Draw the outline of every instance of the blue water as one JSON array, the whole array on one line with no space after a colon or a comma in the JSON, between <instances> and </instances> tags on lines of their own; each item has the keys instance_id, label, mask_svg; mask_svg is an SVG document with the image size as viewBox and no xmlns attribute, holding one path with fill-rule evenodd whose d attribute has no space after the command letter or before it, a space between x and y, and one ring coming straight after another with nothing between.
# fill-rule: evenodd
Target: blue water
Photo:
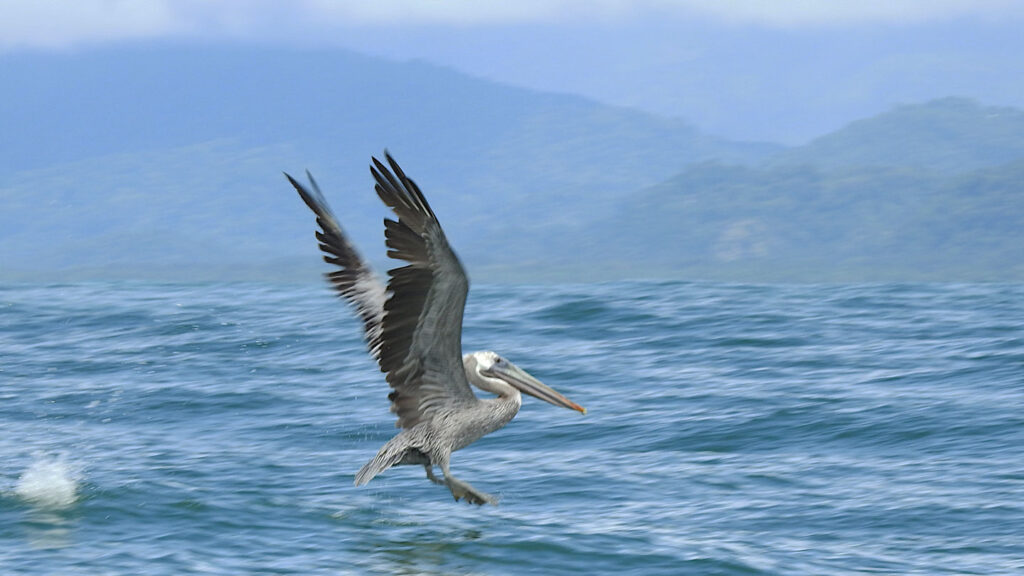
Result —
<instances>
[{"instance_id":1,"label":"blue water","mask_svg":"<svg viewBox=\"0 0 1024 576\"><path fill-rule=\"evenodd\" d=\"M465 349L495 349L590 410L585 416L528 398L510 426L453 455L453 473L502 499L496 508L454 503L446 490L425 480L421 467L391 469L362 489L351 486L354 474L394 432L383 380L363 350L357 322L323 285L97 283L0 286L0 574L830 574L1024 574L1024 285L953 285L761 286L683 283L473 287L466 315Z\"/></svg>"}]
</instances>

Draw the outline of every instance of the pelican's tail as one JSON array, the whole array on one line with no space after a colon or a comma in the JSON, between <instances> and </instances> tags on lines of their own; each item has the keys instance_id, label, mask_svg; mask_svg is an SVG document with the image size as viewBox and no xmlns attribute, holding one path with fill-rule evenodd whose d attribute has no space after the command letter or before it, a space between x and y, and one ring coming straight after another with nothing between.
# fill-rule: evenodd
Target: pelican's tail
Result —
<instances>
[{"instance_id":1,"label":"pelican's tail","mask_svg":"<svg viewBox=\"0 0 1024 576\"><path fill-rule=\"evenodd\" d=\"M374 458L363 466L356 474L354 484L360 486L367 483L377 475L387 469L397 464L400 458L394 458L381 452Z\"/></svg>"},{"instance_id":2,"label":"pelican's tail","mask_svg":"<svg viewBox=\"0 0 1024 576\"><path fill-rule=\"evenodd\" d=\"M356 474L354 484L360 486L367 483L380 473L397 464L429 463L429 459L425 458L421 452L409 446L409 440L404 430L387 442L380 450L375 457L364 465Z\"/></svg>"}]
</instances>

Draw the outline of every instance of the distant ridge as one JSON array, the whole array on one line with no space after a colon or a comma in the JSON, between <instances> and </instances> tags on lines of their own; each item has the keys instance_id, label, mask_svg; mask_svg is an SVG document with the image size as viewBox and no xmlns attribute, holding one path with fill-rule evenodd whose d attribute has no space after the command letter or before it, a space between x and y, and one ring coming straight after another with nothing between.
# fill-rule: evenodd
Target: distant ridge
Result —
<instances>
[{"instance_id":1,"label":"distant ridge","mask_svg":"<svg viewBox=\"0 0 1024 576\"><path fill-rule=\"evenodd\" d=\"M644 262L648 275L750 281L1013 281L1024 281L1024 113L1015 109L987 107L966 99L951 98L910 106L859 121L800 148L789 150L759 166L737 166L720 163L695 164L677 176L641 192L596 229L617 231L616 240L607 243L603 234L593 236L594 252L607 255L608 266L622 271ZM663 249L653 252L638 248L657 245Z\"/></svg>"},{"instance_id":2,"label":"distant ridge","mask_svg":"<svg viewBox=\"0 0 1024 576\"><path fill-rule=\"evenodd\" d=\"M214 269L228 277L257 275L271 263L305 258L309 268L315 267L308 220L279 174L311 168L339 208L354 236L377 256L381 211L366 170L369 157L388 147L428 191L463 257L470 261L490 260L499 249L507 263L521 260L547 248L558 230L603 215L640 186L654 184L700 159L719 158L748 163L776 151L778 147L730 142L702 134L683 121L600 104L573 96L540 93L481 80L421 62L394 62L339 50L313 51L254 48L205 48L156 45L61 53L6 54L0 61L0 126L0 203L1 275L25 277L119 275L193 276L197 269Z\"/></svg>"},{"instance_id":3,"label":"distant ridge","mask_svg":"<svg viewBox=\"0 0 1024 576\"><path fill-rule=\"evenodd\" d=\"M783 152L778 158L780 162L828 167L875 166L898 166L930 169L948 173L966 172L980 168L1000 165L1024 157L1024 111L1007 107L985 106L971 99L950 97L921 104L904 105L877 116L856 121L839 130L822 136L803 146Z\"/></svg>"},{"instance_id":4,"label":"distant ridge","mask_svg":"<svg viewBox=\"0 0 1024 576\"><path fill-rule=\"evenodd\" d=\"M317 281L322 272L308 215L280 173L313 171L349 232L370 259L387 268L380 233L384 209L375 198L367 168L369 157L387 147L424 189L475 281L586 281L644 277L752 281L1024 281L1024 112L953 98L906 106L855 123L798 148L733 142L701 133L687 123L565 95L539 93L485 81L421 62L394 62L347 52L155 45L57 54L9 54L0 59L0 121L5 128L0 151L0 280L59 281L84 279L247 280Z\"/></svg>"}]
</instances>

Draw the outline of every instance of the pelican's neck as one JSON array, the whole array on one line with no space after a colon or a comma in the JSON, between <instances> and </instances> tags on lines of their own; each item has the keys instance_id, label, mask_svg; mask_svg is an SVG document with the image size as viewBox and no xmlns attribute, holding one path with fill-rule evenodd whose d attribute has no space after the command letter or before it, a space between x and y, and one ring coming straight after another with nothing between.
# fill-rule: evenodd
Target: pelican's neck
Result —
<instances>
[{"instance_id":1,"label":"pelican's neck","mask_svg":"<svg viewBox=\"0 0 1024 576\"><path fill-rule=\"evenodd\" d=\"M466 375L469 383L479 389L496 395L501 400L515 404L517 407L522 405L522 396L519 390L506 382L500 379L488 377L481 374L479 366L473 355L466 355L464 358L464 366Z\"/></svg>"},{"instance_id":2,"label":"pelican's neck","mask_svg":"<svg viewBox=\"0 0 1024 576\"><path fill-rule=\"evenodd\" d=\"M475 369L471 371L467 370L467 378L472 385L481 390L497 395L499 399L509 400L521 405L522 397L519 390L505 382L499 379L485 377Z\"/></svg>"},{"instance_id":3,"label":"pelican's neck","mask_svg":"<svg viewBox=\"0 0 1024 576\"><path fill-rule=\"evenodd\" d=\"M522 395L519 390L502 382L503 387L507 390L500 392L490 391L497 394L498 399L515 405L515 410L518 411L522 404Z\"/></svg>"},{"instance_id":4,"label":"pelican's neck","mask_svg":"<svg viewBox=\"0 0 1024 576\"><path fill-rule=\"evenodd\" d=\"M467 378L472 386L491 393L497 394L497 398L477 398L459 419L462 426L470 431L466 434L460 435L453 445L452 449L457 450L463 448L479 438L502 428L512 420L521 408L522 397L520 392L510 385L500 382L503 389L497 391L492 381L471 373L467 364Z\"/></svg>"}]
</instances>

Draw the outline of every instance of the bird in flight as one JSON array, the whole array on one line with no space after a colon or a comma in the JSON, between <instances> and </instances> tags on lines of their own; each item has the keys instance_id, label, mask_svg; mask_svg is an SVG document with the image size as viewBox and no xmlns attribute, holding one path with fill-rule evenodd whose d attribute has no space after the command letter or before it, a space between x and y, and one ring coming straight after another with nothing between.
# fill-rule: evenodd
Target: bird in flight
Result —
<instances>
[{"instance_id":1,"label":"bird in flight","mask_svg":"<svg viewBox=\"0 0 1024 576\"><path fill-rule=\"evenodd\" d=\"M340 295L353 305L363 324L367 345L390 386L391 411L397 415L396 427L401 428L355 476L355 485L363 485L388 468L398 465L423 465L430 481L447 487L457 502L462 499L477 505L498 503L496 498L451 475L449 467L451 453L506 425L520 410L523 393L584 414L586 410L492 350L461 354L462 321L469 283L463 267L448 242L438 220L418 186L404 174L397 162L385 151L386 164L372 157L371 171L378 195L398 219L384 219L388 256L406 263L389 271L386 287L349 241L312 176L307 172L309 187L284 174L316 217L319 230L315 233L326 262L338 267L326 276ZM469 385L497 396L493 398L477 398ZM436 466L442 470L440 479L433 471Z\"/></svg>"}]
</instances>

